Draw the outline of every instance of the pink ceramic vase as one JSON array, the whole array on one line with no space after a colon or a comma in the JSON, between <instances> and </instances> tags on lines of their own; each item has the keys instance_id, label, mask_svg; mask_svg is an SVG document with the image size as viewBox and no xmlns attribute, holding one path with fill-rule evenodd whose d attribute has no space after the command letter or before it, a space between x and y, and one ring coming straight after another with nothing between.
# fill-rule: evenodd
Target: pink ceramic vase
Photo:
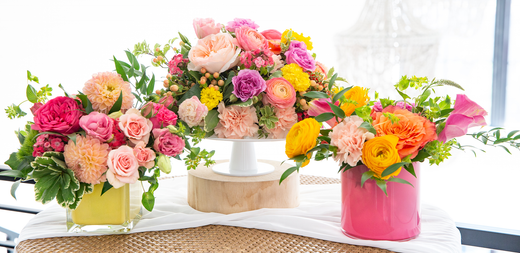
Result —
<instances>
[{"instance_id":1,"label":"pink ceramic vase","mask_svg":"<svg viewBox=\"0 0 520 253\"><path fill-rule=\"evenodd\" d=\"M387 197L374 180L367 180L361 188L361 177L364 172L369 171L367 167L363 165L348 170L341 175L342 191L342 213L341 224L343 232L348 236L361 239L398 241L411 239L416 237L420 232L420 205L419 184L420 163L414 163L414 167L417 179L403 168L397 177L406 180L414 186L395 182L387 182Z\"/></svg>"}]
</instances>

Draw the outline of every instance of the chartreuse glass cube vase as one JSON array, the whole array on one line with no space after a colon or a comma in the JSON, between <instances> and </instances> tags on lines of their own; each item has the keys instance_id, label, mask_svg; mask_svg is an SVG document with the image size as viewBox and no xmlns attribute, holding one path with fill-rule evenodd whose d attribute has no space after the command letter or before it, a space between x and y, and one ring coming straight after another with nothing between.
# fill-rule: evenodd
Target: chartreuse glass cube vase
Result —
<instances>
[{"instance_id":1,"label":"chartreuse glass cube vase","mask_svg":"<svg viewBox=\"0 0 520 253\"><path fill-rule=\"evenodd\" d=\"M101 196L101 192L103 188L103 183L95 185L92 193L84 195L78 207L74 210L67 209L67 226L68 232L77 233L86 233L90 232L97 233L125 233L130 231L136 224L142 216L141 198L142 192L141 182L131 184L127 184L117 189L112 188L107 191Z\"/></svg>"}]
</instances>

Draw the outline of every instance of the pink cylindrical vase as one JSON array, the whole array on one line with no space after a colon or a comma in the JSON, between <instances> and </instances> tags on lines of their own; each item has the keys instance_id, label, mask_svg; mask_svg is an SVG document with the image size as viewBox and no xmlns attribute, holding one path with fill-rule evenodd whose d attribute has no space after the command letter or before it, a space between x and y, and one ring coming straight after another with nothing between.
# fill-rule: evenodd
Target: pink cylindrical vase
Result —
<instances>
[{"instance_id":1,"label":"pink cylindrical vase","mask_svg":"<svg viewBox=\"0 0 520 253\"><path fill-rule=\"evenodd\" d=\"M419 180L420 166L417 162L413 164L417 178L412 175L403 168L397 177L405 180L413 184L413 188L411 185L394 182L387 182L387 190L388 196L377 186L375 180L368 179L361 188L361 175L368 170L366 166L358 166L348 170L341 175L342 193L342 211L341 224L343 232L348 236L361 239L398 241L411 239L416 237L420 232L420 200L419 189L420 185Z\"/></svg>"}]
</instances>

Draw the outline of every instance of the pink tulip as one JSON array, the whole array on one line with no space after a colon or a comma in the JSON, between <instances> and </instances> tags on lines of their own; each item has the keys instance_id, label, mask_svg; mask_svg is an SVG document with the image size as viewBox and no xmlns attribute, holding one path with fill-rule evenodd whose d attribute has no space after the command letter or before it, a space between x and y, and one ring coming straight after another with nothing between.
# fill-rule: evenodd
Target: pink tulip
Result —
<instances>
[{"instance_id":1,"label":"pink tulip","mask_svg":"<svg viewBox=\"0 0 520 253\"><path fill-rule=\"evenodd\" d=\"M311 116L317 116L323 113L330 112L332 112L332 109L331 109L329 104L328 103L332 101L328 98L322 98L314 100L313 99L310 103L309 101L309 106L308 115ZM325 122L330 126L332 127L336 124L336 120L337 119L333 118ZM335 105L339 105L339 101L338 100L335 104Z\"/></svg>"},{"instance_id":2,"label":"pink tulip","mask_svg":"<svg viewBox=\"0 0 520 253\"><path fill-rule=\"evenodd\" d=\"M444 129L439 135L437 140L438 140L444 143L449 140L453 138L465 135L470 127L479 126L485 126L486 124L484 117L488 114L483 108L476 103L469 99L466 95L458 94L455 102L454 109L446 120L446 124Z\"/></svg>"},{"instance_id":3,"label":"pink tulip","mask_svg":"<svg viewBox=\"0 0 520 253\"><path fill-rule=\"evenodd\" d=\"M201 39L209 35L219 33L221 29L224 26L219 23L215 24L215 21L211 18L195 18L193 21L193 26L196 34L199 39Z\"/></svg>"}]
</instances>

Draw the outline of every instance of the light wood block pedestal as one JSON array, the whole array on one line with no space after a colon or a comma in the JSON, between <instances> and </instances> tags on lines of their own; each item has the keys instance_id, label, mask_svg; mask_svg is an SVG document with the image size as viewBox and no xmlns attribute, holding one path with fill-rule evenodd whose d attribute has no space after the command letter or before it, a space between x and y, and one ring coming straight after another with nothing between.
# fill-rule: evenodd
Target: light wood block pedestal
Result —
<instances>
[{"instance_id":1,"label":"light wood block pedestal","mask_svg":"<svg viewBox=\"0 0 520 253\"><path fill-rule=\"evenodd\" d=\"M196 170L192 170L188 171L188 202L191 207L202 212L214 212L227 214L255 210L263 208L293 208L299 206L299 187L300 181L299 174L295 172L287 178L279 185L280 178L284 171L292 166L285 163L281 166L279 161L262 160L257 161L272 164L275 168L274 172L266 175L250 177L243 177L227 176L214 173L210 167L199 166ZM217 163L227 162L225 160L217 161Z\"/></svg>"}]
</instances>

